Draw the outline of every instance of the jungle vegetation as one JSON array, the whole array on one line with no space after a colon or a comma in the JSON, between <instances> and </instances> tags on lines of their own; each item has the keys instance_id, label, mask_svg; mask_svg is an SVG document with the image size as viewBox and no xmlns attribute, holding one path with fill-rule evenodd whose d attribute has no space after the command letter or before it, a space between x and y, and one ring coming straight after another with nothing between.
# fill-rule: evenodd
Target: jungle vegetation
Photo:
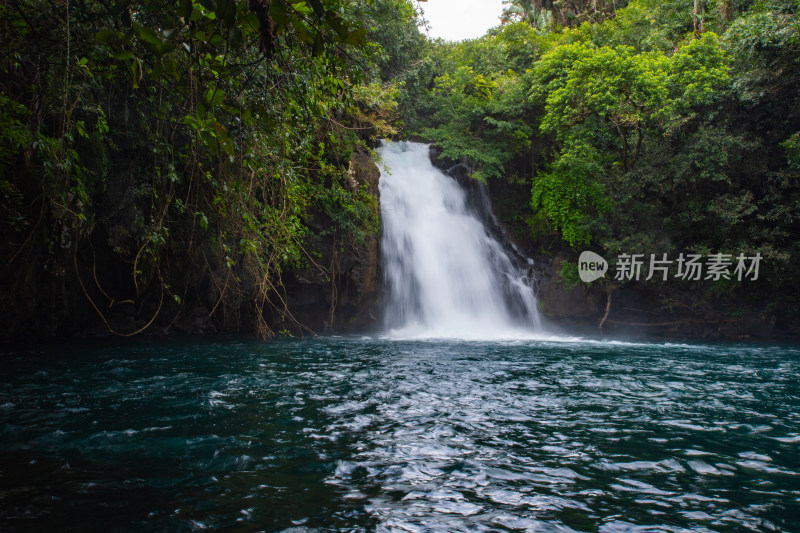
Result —
<instances>
[{"instance_id":1,"label":"jungle vegetation","mask_svg":"<svg viewBox=\"0 0 800 533\"><path fill-rule=\"evenodd\" d=\"M280 274L298 268L327 269L314 245L322 239L335 240L338 246L356 246L365 235L377 232L377 204L365 191L348 188L348 161L353 150L396 132L390 120L396 106L390 79L407 47L421 44L413 8L404 1L284 0L118 0L14 0L0 4L0 189L2 244L0 313L8 331L52 334L78 327L78 316L96 312L110 331L128 336L159 324L162 330L178 317L187 299L204 301L222 329L252 331L266 338L274 333L261 313L266 307L287 312ZM138 320L118 327L111 318L118 310ZM254 318L241 325L244 314Z\"/></svg>"},{"instance_id":2,"label":"jungle vegetation","mask_svg":"<svg viewBox=\"0 0 800 533\"><path fill-rule=\"evenodd\" d=\"M508 0L500 23L481 38L455 43L429 39L420 28L420 2L405 0L15 0L0 5L0 257L0 315L10 331L52 334L71 330L81 313L96 313L113 332L127 335L170 324L189 300L204 302L223 329L252 331L266 338L274 334L262 310L287 312L282 275L309 267L332 274L333 265L321 264L321 242L354 249L380 226L375 198L349 185L347 169L353 151L373 148L378 138L410 138L430 142L492 191L498 215L531 255L591 249L610 259L622 253L761 254L761 277L752 283L720 280L653 284L665 307L687 305L686 294L701 308L717 295L758 300L796 324L800 313L800 31L797 0L557 0ZM119 306L135 306L136 323L120 329L109 318ZM564 283L574 282L575 273L564 268Z\"/></svg>"},{"instance_id":3,"label":"jungle vegetation","mask_svg":"<svg viewBox=\"0 0 800 533\"><path fill-rule=\"evenodd\" d=\"M507 0L503 23L479 39L456 43L430 42L402 80L404 89L399 99L407 135L415 135L440 147L442 157L462 164L473 178L487 182L494 195L497 212L532 254L593 250L612 261L620 254L667 254L673 260L681 254L762 256L758 281L727 279L648 283L664 308L709 309L719 296L730 302L757 302L755 308L779 310L788 326L797 326L800 315L800 42L799 3L793 0L717 1L685 0L636 0L629 2ZM577 280L573 261L560 274L567 285ZM606 280L608 291L629 281Z\"/></svg>"}]
</instances>

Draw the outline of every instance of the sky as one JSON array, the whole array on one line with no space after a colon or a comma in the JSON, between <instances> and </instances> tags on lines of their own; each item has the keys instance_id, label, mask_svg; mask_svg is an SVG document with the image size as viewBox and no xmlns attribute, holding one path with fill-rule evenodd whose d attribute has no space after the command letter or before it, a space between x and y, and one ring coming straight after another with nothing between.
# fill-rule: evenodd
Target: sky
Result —
<instances>
[{"instance_id":1,"label":"sky","mask_svg":"<svg viewBox=\"0 0 800 533\"><path fill-rule=\"evenodd\" d=\"M502 0L430 0L417 4L423 9L425 20L428 22L430 37L435 38L440 37L447 40L460 40L479 37L486 33L488 29L499 24L499 20L502 10Z\"/></svg>"}]
</instances>

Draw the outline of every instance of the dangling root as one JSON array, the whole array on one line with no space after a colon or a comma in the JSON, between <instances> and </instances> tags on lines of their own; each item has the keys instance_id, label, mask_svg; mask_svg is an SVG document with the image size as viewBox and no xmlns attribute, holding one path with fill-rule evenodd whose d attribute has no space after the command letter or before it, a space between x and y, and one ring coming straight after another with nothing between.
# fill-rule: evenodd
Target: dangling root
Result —
<instances>
[{"instance_id":1,"label":"dangling root","mask_svg":"<svg viewBox=\"0 0 800 533\"><path fill-rule=\"evenodd\" d=\"M160 283L161 291L160 299L158 307L151 319L141 328L131 333L121 333L114 330L102 312L88 293L78 271L77 256L77 243L73 257L73 263L75 275L78 280L84 295L100 317L109 332L120 337L129 337L134 336L144 331L150 327L160 312L163 303L164 295L164 286L163 282ZM159 281L162 281L159 274Z\"/></svg>"}]
</instances>

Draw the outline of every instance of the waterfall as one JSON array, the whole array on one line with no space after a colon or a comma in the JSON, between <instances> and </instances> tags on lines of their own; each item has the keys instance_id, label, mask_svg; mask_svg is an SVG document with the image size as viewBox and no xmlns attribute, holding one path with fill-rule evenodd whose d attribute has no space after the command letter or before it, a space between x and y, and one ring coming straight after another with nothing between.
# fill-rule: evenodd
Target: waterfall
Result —
<instances>
[{"instance_id":1,"label":"waterfall","mask_svg":"<svg viewBox=\"0 0 800 533\"><path fill-rule=\"evenodd\" d=\"M534 291L524 270L516 267L500 243L491 234L469 205L466 193L455 180L434 167L430 161L428 145L408 142L387 142L378 150L384 164L379 183L382 219L382 262L388 291L385 320L389 336L404 337L487 339L530 337L542 328Z\"/></svg>"}]
</instances>

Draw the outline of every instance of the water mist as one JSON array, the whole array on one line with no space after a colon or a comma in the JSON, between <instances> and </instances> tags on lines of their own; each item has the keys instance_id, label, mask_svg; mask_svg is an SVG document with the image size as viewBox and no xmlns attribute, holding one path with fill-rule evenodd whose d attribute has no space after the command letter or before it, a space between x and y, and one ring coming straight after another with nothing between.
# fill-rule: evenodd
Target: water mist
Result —
<instances>
[{"instance_id":1,"label":"water mist","mask_svg":"<svg viewBox=\"0 0 800 533\"><path fill-rule=\"evenodd\" d=\"M469 206L466 193L456 181L433 166L430 160L428 145L406 142L390 142L378 149L386 168L381 174L380 185L383 230L382 247L384 274L388 291L385 321L390 336L409 337L488 339L528 337L541 330L541 321L533 288L525 272L515 266L502 246L488 231L485 225Z\"/></svg>"}]
</instances>

